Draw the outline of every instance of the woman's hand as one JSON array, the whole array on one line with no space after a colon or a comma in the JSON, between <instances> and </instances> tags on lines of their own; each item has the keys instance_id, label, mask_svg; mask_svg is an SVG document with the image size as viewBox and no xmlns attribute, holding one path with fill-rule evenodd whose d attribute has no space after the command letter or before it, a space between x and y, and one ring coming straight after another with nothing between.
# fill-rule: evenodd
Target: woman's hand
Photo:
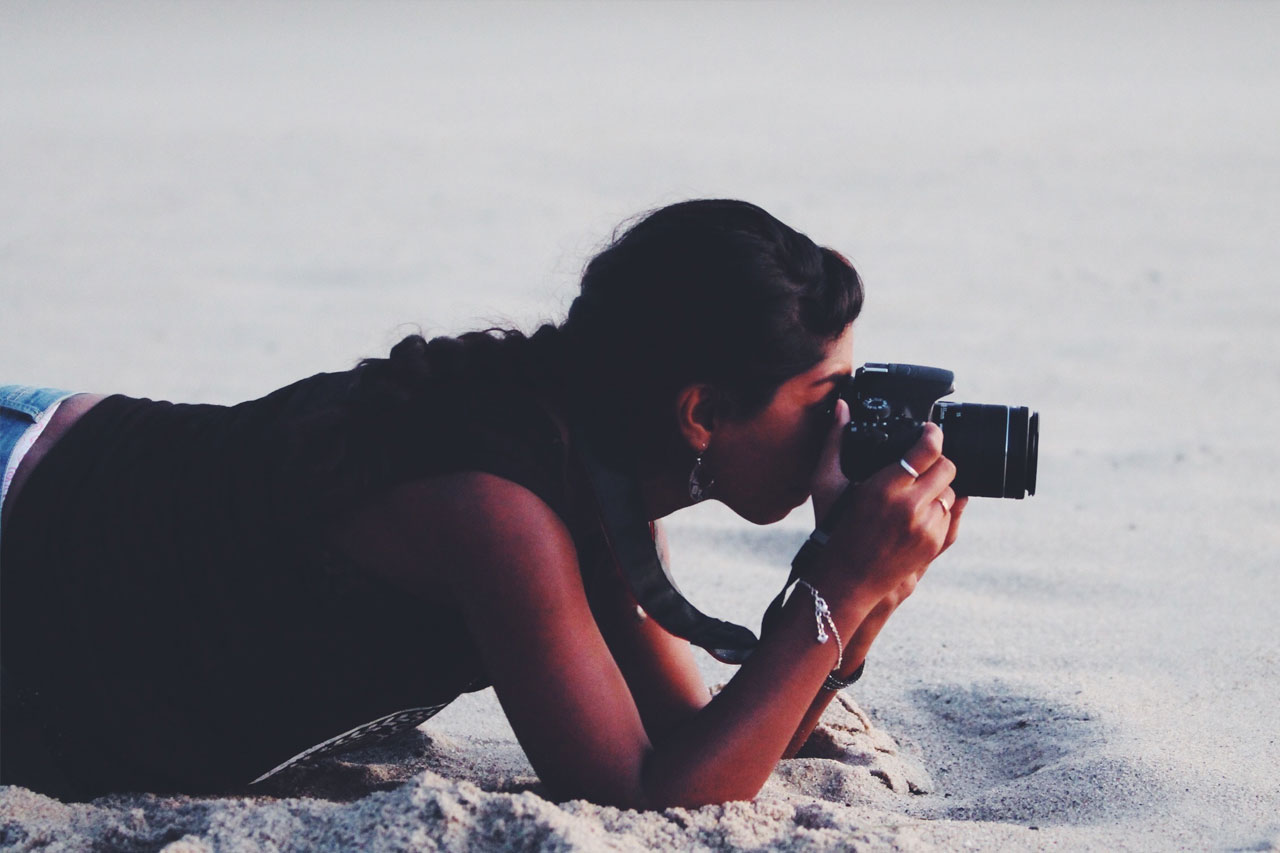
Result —
<instances>
[{"instance_id":1,"label":"woman's hand","mask_svg":"<svg viewBox=\"0 0 1280 853\"><path fill-rule=\"evenodd\" d=\"M908 576L876 605L850 638L845 658L847 665L841 675L847 677L865 660L868 650L891 615L912 593L930 564L926 562L919 572ZM968 497L960 497L952 507L949 529L941 551L947 550L956 539L959 521L968 501Z\"/></svg>"},{"instance_id":2,"label":"woman's hand","mask_svg":"<svg viewBox=\"0 0 1280 853\"><path fill-rule=\"evenodd\" d=\"M895 609L911 595L931 562L923 564L919 572L908 576L895 588L883 598L860 627L859 634L870 633L866 638L867 646ZM949 527L941 549L934 559L949 548L957 539L959 522L968 502L968 497L958 497L952 506L949 519Z\"/></svg>"},{"instance_id":3,"label":"woman's hand","mask_svg":"<svg viewBox=\"0 0 1280 853\"><path fill-rule=\"evenodd\" d=\"M903 455L906 462L920 474L916 478L900 464L891 464L857 486L847 510L831 522L831 536L816 569L815 583L830 597L842 598L856 594L860 600L890 601L892 609L910 593L931 562L954 541L963 503L959 505L950 484L955 474L955 465L942 456L942 431L936 424L926 423L920 440ZM849 413L842 400L837 410L837 423L822 454L822 462L814 484L815 511L827 512L837 496L839 439Z\"/></svg>"},{"instance_id":4,"label":"woman's hand","mask_svg":"<svg viewBox=\"0 0 1280 853\"><path fill-rule=\"evenodd\" d=\"M836 675L840 678L848 680L860 669L876 637L900 604L911 595L928 565L926 562L920 572L908 575L887 595L876 602L849 637L843 653L843 665ZM823 690L815 699L788 746L785 754L789 757L794 756L807 740L821 718L834 693ZM968 498L959 498L952 508L949 530L941 550L945 551L956 539L959 519L967 503Z\"/></svg>"}]
</instances>

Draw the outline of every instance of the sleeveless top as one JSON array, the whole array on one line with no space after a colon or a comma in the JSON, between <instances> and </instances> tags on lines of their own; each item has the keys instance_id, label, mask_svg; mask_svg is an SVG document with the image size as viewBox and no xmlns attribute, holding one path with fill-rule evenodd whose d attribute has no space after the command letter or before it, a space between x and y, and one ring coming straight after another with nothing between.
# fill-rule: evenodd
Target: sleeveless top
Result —
<instances>
[{"instance_id":1,"label":"sleeveless top","mask_svg":"<svg viewBox=\"0 0 1280 853\"><path fill-rule=\"evenodd\" d=\"M308 746L401 709L440 705L489 683L459 614L359 571L325 546L326 532L341 515L395 484L453 471L489 472L531 489L565 521L583 558L601 546L591 498L573 485L566 442L555 415L525 387L486 388L484 394L441 388L427 404L401 409L359 402L353 372L316 375L258 399L230 407L176 404L116 396L101 401L68 431L36 468L14 508L3 538L0 643L5 679L37 697L42 727L62 776L54 793L71 799L122 790L211 792L237 789Z\"/></svg>"}]
</instances>

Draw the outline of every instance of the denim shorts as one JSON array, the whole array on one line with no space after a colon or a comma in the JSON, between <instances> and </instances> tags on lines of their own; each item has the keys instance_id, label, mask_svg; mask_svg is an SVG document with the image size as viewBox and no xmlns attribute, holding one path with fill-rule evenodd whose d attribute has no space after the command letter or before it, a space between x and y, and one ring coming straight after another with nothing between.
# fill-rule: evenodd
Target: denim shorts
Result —
<instances>
[{"instance_id":1,"label":"denim shorts","mask_svg":"<svg viewBox=\"0 0 1280 853\"><path fill-rule=\"evenodd\" d=\"M0 512L2 512L9 481L21 460L21 456L29 449L30 437L24 442L23 437L33 430L43 429L56 405L74 393L58 389L17 385L0 385Z\"/></svg>"}]
</instances>

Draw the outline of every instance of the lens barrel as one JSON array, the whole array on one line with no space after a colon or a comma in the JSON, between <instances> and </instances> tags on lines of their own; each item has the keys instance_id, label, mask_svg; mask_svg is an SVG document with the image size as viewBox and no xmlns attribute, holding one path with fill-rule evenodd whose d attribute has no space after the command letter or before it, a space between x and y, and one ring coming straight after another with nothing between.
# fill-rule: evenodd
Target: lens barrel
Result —
<instances>
[{"instance_id":1,"label":"lens barrel","mask_svg":"<svg viewBox=\"0 0 1280 853\"><path fill-rule=\"evenodd\" d=\"M1039 414L1024 407L938 401L929 418L943 429L944 437L943 454L956 465L957 473L952 486L957 495L1022 499L1035 494L1038 460Z\"/></svg>"}]
</instances>

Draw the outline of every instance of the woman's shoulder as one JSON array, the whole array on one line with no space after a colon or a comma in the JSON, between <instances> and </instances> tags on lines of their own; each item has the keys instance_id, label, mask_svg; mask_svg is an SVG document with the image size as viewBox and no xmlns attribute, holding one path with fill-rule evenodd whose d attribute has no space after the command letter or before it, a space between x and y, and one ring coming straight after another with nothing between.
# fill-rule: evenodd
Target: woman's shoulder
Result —
<instances>
[{"instance_id":1,"label":"woman's shoulder","mask_svg":"<svg viewBox=\"0 0 1280 853\"><path fill-rule=\"evenodd\" d=\"M366 570L410 592L435 601L449 600L458 603L459 584L483 585L512 571L550 572L557 567L576 576L578 570L573 537L564 519L536 492L517 482L488 472L465 470L408 481L382 495L335 527L333 544Z\"/></svg>"}]
</instances>

